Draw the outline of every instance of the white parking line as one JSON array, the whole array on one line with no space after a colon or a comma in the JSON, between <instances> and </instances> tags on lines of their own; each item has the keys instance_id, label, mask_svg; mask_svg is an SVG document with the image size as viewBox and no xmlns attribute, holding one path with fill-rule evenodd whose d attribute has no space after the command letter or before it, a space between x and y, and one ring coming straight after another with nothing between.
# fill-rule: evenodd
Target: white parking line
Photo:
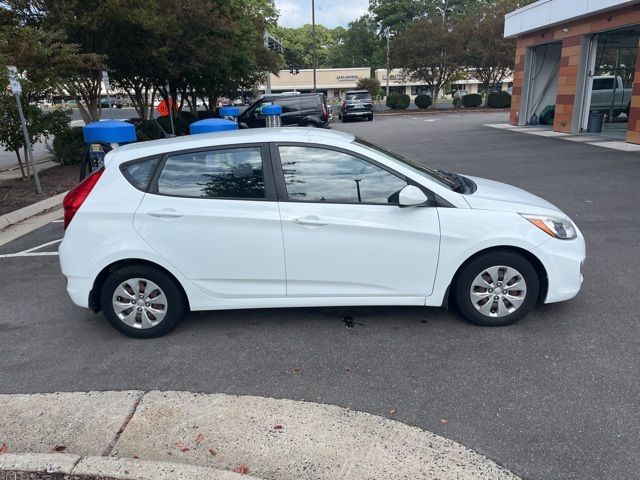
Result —
<instances>
[{"instance_id":1,"label":"white parking line","mask_svg":"<svg viewBox=\"0 0 640 480\"><path fill-rule=\"evenodd\" d=\"M9 254L0 254L0 258L28 257L43 256L57 256L59 252L37 252L35 251L52 245L58 243L62 241L62 238L57 240L51 241L28 249L20 252Z\"/></svg>"}]
</instances>

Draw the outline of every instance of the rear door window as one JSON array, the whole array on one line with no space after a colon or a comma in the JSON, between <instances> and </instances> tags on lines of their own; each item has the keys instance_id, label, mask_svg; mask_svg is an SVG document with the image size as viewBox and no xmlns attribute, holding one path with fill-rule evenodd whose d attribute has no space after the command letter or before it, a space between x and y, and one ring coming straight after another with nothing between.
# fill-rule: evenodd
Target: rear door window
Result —
<instances>
[{"instance_id":1,"label":"rear door window","mask_svg":"<svg viewBox=\"0 0 640 480\"><path fill-rule=\"evenodd\" d=\"M167 159L158 178L157 185L157 193L163 195L197 198L258 199L265 199L265 193L262 154L260 147L244 147L240 148L220 149L170 155Z\"/></svg>"},{"instance_id":2,"label":"rear door window","mask_svg":"<svg viewBox=\"0 0 640 480\"><path fill-rule=\"evenodd\" d=\"M305 97L301 99L301 106L302 110L314 110L318 109L318 98L316 97Z\"/></svg>"}]
</instances>

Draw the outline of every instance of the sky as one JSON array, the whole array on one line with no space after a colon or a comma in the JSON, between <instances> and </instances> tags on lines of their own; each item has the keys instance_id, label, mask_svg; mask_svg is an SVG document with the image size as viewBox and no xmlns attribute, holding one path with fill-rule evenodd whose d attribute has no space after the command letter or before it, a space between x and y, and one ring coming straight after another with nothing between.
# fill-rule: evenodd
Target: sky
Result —
<instances>
[{"instance_id":1,"label":"sky","mask_svg":"<svg viewBox=\"0 0 640 480\"><path fill-rule=\"evenodd\" d=\"M349 22L356 19L366 13L368 9L369 0L316 0L316 23L324 25L331 28L338 26L342 26L346 27ZM311 0L275 0L276 6L280 12L278 24L285 27L298 27L311 22Z\"/></svg>"}]
</instances>

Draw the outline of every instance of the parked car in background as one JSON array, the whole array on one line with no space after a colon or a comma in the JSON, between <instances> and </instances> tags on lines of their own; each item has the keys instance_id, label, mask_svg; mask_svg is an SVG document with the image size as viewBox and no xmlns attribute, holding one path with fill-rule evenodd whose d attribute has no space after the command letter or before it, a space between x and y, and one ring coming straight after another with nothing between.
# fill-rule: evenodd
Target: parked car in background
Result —
<instances>
[{"instance_id":1,"label":"parked car in background","mask_svg":"<svg viewBox=\"0 0 640 480\"><path fill-rule=\"evenodd\" d=\"M390 305L441 306L449 300L471 323L487 326L503 326L519 320L539 302L550 303L571 299L580 291L586 242L575 225L558 207L521 189L493 181L437 171L346 133L290 128L271 128L189 136L130 144L111 151L105 158L105 166L71 191L63 200L65 235L58 252L69 295L77 305L103 311L108 321L119 331L132 337L149 338L167 333L187 311L248 308Z\"/></svg>"},{"instance_id":2,"label":"parked car in background","mask_svg":"<svg viewBox=\"0 0 640 480\"><path fill-rule=\"evenodd\" d=\"M624 113L628 115L629 111L632 94L632 88L625 88L621 76L593 76L590 110L599 112L611 115L615 118Z\"/></svg>"},{"instance_id":3,"label":"parked car in background","mask_svg":"<svg viewBox=\"0 0 640 480\"><path fill-rule=\"evenodd\" d=\"M110 98L111 102L111 107L120 109L123 106L121 100L116 97L112 97ZM101 107L104 108L108 108L109 106L109 97L107 96L102 96L100 100Z\"/></svg>"},{"instance_id":4,"label":"parked car in background","mask_svg":"<svg viewBox=\"0 0 640 480\"><path fill-rule=\"evenodd\" d=\"M265 119L261 109L268 105L278 105L282 107L281 122L282 126L296 126L312 128L328 128L330 120L329 111L323 94L305 93L303 94L269 94L263 95L255 102L248 107L245 111L241 113L238 119L241 128L259 128L265 126Z\"/></svg>"},{"instance_id":5,"label":"parked car in background","mask_svg":"<svg viewBox=\"0 0 640 480\"><path fill-rule=\"evenodd\" d=\"M354 118L365 118L371 122L373 119L373 100L369 91L365 90L356 90L354 91L349 91L345 93L345 98L341 105L339 112L339 118L341 118L343 123L344 123Z\"/></svg>"}]
</instances>

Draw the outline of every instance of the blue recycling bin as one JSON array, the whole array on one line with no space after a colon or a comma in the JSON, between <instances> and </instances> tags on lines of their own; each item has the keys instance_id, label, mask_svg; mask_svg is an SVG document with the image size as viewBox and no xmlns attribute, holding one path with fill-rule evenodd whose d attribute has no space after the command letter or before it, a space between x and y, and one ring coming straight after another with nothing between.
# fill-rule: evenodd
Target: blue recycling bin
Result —
<instances>
[{"instance_id":1,"label":"blue recycling bin","mask_svg":"<svg viewBox=\"0 0 640 480\"><path fill-rule=\"evenodd\" d=\"M219 109L219 113L221 117L222 118L231 120L237 123L237 118L239 117L240 113L240 109L237 107L229 106L225 106L227 107L222 107Z\"/></svg>"},{"instance_id":2,"label":"blue recycling bin","mask_svg":"<svg viewBox=\"0 0 640 480\"><path fill-rule=\"evenodd\" d=\"M90 144L100 143L109 144L114 148L122 144L134 142L137 140L134 124L123 121L108 120L110 121L100 121L89 123L83 127L83 132L85 143Z\"/></svg>"},{"instance_id":3,"label":"blue recycling bin","mask_svg":"<svg viewBox=\"0 0 640 480\"><path fill-rule=\"evenodd\" d=\"M197 134L219 132L237 130L238 128L238 124L231 120L216 118L211 118L198 121L195 122L190 125L190 132L192 135Z\"/></svg>"},{"instance_id":4,"label":"blue recycling bin","mask_svg":"<svg viewBox=\"0 0 640 480\"><path fill-rule=\"evenodd\" d=\"M278 105L269 105L262 108L261 112L265 117L265 126L270 128L279 127L281 126L281 121L280 117L282 113L282 107Z\"/></svg>"}]
</instances>

